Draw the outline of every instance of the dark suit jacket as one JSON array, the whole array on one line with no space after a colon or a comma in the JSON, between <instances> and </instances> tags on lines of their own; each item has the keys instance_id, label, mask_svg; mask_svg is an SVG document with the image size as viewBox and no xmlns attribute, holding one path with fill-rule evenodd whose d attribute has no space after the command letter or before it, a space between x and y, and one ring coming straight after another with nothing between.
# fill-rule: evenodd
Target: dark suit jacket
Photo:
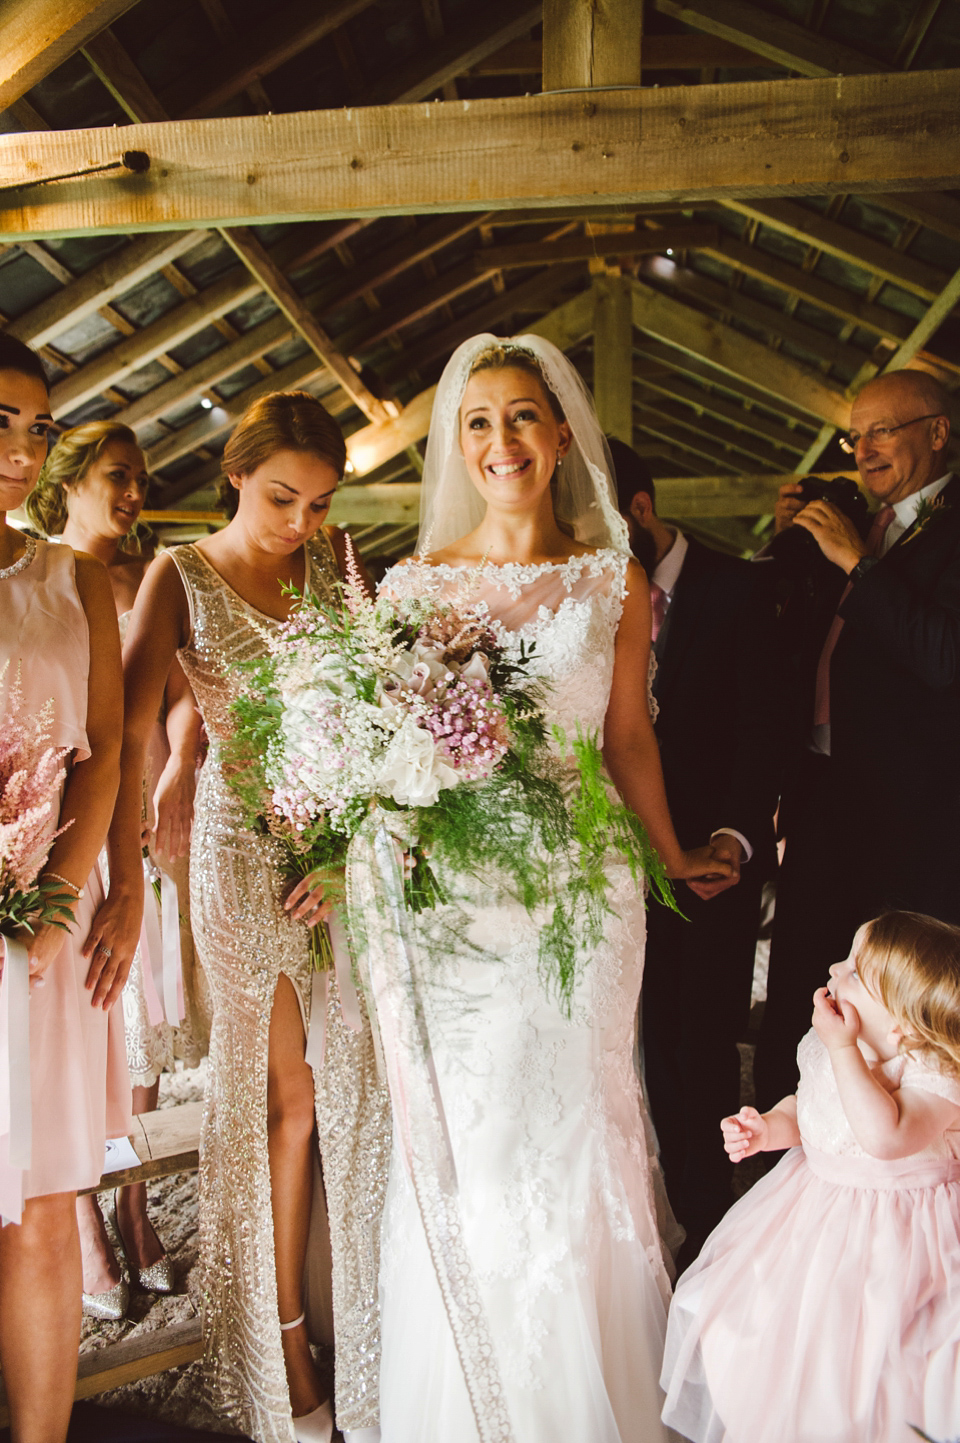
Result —
<instances>
[{"instance_id":1,"label":"dark suit jacket","mask_svg":"<svg viewBox=\"0 0 960 1443\"><path fill-rule=\"evenodd\" d=\"M777 693L774 675L775 625L771 567L765 562L752 563L726 556L688 537L688 548L665 623L654 647L659 665L653 691L661 709L656 725L668 801L681 846L704 845L712 831L725 825L742 833L754 848L756 871L771 869L774 860L772 819L777 797Z\"/></svg>"},{"instance_id":2,"label":"dark suit jacket","mask_svg":"<svg viewBox=\"0 0 960 1443\"><path fill-rule=\"evenodd\" d=\"M831 753L854 834L865 840L872 869L881 874L888 901L927 910L953 921L960 918L960 478L954 477L941 492L942 505L921 528L912 527L853 588L839 609L845 623L831 661Z\"/></svg>"}]
</instances>

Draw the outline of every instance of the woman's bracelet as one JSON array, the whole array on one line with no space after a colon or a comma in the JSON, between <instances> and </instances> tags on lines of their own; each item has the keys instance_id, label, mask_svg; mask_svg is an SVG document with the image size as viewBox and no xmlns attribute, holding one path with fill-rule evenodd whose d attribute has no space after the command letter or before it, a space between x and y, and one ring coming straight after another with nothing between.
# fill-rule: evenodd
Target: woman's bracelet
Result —
<instances>
[{"instance_id":1,"label":"woman's bracelet","mask_svg":"<svg viewBox=\"0 0 960 1443\"><path fill-rule=\"evenodd\" d=\"M76 900L82 900L85 894L83 889L59 874L49 869L45 869L43 876L51 877L61 883L75 893Z\"/></svg>"}]
</instances>

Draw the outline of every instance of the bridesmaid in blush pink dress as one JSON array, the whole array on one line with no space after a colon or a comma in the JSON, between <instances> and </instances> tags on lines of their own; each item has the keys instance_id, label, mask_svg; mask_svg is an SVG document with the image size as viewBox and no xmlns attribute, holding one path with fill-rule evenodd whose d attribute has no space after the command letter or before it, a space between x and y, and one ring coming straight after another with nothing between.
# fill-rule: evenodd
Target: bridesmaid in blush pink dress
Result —
<instances>
[{"instance_id":1,"label":"bridesmaid in blush pink dress","mask_svg":"<svg viewBox=\"0 0 960 1443\"><path fill-rule=\"evenodd\" d=\"M46 926L24 938L33 979L30 1006L30 1070L32 1094L32 1166L25 1172L9 1163L9 1134L0 1135L0 1211L9 1224L0 1229L0 1361L10 1408L13 1443L56 1443L66 1437L73 1396L80 1331L81 1268L75 1209L76 1192L100 1180L106 1138L128 1132L130 1095L121 1012L115 1008L125 977L110 956L100 952L88 963L80 950L103 895L94 866L107 830L118 783L122 689L119 638L109 582L102 566L91 558L25 536L7 523L7 514L21 505L44 461L51 418L46 381L39 359L18 341L0 335L0 671L0 715L9 703L9 688L19 671L25 703L32 712L53 700L55 744L68 751L68 776L62 793L59 826L69 825L52 847L46 867L76 899L71 930Z\"/></svg>"}]
</instances>

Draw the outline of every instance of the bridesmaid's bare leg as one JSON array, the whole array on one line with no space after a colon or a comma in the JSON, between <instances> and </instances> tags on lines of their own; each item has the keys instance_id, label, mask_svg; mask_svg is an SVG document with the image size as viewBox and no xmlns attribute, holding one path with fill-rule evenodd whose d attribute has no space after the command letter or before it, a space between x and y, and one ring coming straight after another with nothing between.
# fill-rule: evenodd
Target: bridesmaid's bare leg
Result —
<instances>
[{"instance_id":1,"label":"bridesmaid's bare leg","mask_svg":"<svg viewBox=\"0 0 960 1443\"><path fill-rule=\"evenodd\" d=\"M164 1249L147 1214L147 1191L145 1183L135 1183L119 1189L117 1199L117 1218L125 1249L132 1265L138 1268L147 1268L164 1257ZM151 1087L135 1086L132 1091L132 1111L135 1116L156 1110L159 1097L159 1078Z\"/></svg>"},{"instance_id":2,"label":"bridesmaid's bare leg","mask_svg":"<svg viewBox=\"0 0 960 1443\"><path fill-rule=\"evenodd\" d=\"M76 1200L76 1212L82 1259L83 1290L90 1295L108 1292L120 1281L121 1271L106 1231L96 1194L86 1194Z\"/></svg>"},{"instance_id":3,"label":"bridesmaid's bare leg","mask_svg":"<svg viewBox=\"0 0 960 1443\"><path fill-rule=\"evenodd\" d=\"M287 976L279 976L269 1027L268 1090L268 1148L270 1167L279 1318L282 1323L292 1322L303 1310L303 1276L309 1226L313 1181L311 1149L315 1125L313 1072L304 1061L305 1043L303 1024L295 991ZM316 1373L304 1325L281 1333L293 1416L308 1415L324 1401L325 1392Z\"/></svg>"},{"instance_id":4,"label":"bridesmaid's bare leg","mask_svg":"<svg viewBox=\"0 0 960 1443\"><path fill-rule=\"evenodd\" d=\"M32 1199L25 1204L22 1224L0 1228L0 1361L10 1407L12 1443L63 1443L67 1433L74 1394L81 1323L81 1264L74 1192Z\"/></svg>"}]
</instances>

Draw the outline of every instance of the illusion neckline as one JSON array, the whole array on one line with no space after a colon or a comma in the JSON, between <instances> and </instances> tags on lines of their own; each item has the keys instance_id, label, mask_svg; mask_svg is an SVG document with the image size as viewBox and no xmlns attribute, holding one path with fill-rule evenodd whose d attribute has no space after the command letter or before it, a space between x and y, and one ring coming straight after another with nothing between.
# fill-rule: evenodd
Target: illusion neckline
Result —
<instances>
[{"instance_id":1,"label":"illusion neckline","mask_svg":"<svg viewBox=\"0 0 960 1443\"><path fill-rule=\"evenodd\" d=\"M466 574L472 574L479 578L491 571L507 573L514 577L532 580L548 572L580 571L586 566L601 566L606 558L616 559L627 554L612 547L604 547L591 552L569 557L565 561L533 563L526 563L511 561L499 562L488 559L476 564L462 565L429 561L414 555L409 564L416 565L426 570L451 577Z\"/></svg>"}]
</instances>

